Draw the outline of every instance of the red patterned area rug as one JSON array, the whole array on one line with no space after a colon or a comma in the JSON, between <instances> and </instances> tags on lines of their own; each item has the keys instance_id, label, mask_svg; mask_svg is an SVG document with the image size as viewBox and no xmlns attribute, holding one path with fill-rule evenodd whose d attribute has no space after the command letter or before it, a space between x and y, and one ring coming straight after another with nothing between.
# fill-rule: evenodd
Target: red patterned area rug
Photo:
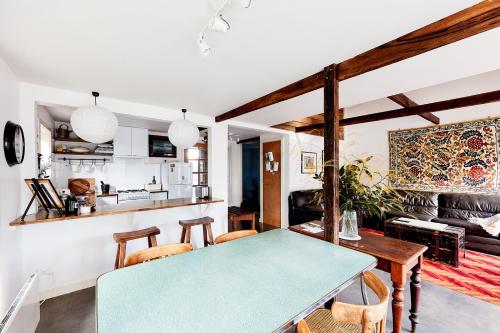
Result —
<instances>
[{"instance_id":1,"label":"red patterned area rug","mask_svg":"<svg viewBox=\"0 0 500 333\"><path fill-rule=\"evenodd\" d=\"M424 259L421 275L422 279L441 286L500 306L500 257L469 250L466 250L465 258L462 258L460 267L456 268L452 266L426 259ZM362 230L382 235L383 233L373 230L367 229Z\"/></svg>"},{"instance_id":2,"label":"red patterned area rug","mask_svg":"<svg viewBox=\"0 0 500 333\"><path fill-rule=\"evenodd\" d=\"M422 269L421 276L422 279L436 284L500 306L500 257L468 250L466 250L465 258L462 259L460 267L457 268L444 264L425 259Z\"/></svg>"}]
</instances>

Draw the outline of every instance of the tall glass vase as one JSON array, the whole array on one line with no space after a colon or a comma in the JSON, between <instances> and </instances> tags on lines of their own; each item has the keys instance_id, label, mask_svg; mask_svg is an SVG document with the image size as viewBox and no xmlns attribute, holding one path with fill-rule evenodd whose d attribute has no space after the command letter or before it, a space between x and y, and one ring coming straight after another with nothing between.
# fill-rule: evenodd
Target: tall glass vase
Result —
<instances>
[{"instance_id":1,"label":"tall glass vase","mask_svg":"<svg viewBox=\"0 0 500 333\"><path fill-rule=\"evenodd\" d=\"M339 237L345 240L360 240L361 238L358 233L358 226L357 215L356 211L348 210L343 212L342 219L342 228Z\"/></svg>"}]
</instances>

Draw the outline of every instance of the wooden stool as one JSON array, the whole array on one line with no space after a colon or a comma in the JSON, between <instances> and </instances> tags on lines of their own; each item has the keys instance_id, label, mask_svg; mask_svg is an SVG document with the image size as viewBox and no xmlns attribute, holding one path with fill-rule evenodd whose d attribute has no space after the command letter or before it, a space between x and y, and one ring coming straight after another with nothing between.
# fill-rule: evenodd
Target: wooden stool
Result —
<instances>
[{"instance_id":1,"label":"wooden stool","mask_svg":"<svg viewBox=\"0 0 500 333\"><path fill-rule=\"evenodd\" d=\"M255 212L252 212L239 207L233 206L232 206L228 208L228 213L232 226L232 230L235 231L236 222L241 221L251 221L251 229L255 231L255 223L256 217Z\"/></svg>"},{"instance_id":2,"label":"wooden stool","mask_svg":"<svg viewBox=\"0 0 500 333\"><path fill-rule=\"evenodd\" d=\"M115 233L113 235L114 240L118 243L117 252L115 263L115 269L124 267L124 262L126 254L126 245L127 241L133 240L141 238L148 238L148 247L153 247L157 246L156 235L160 234L160 229L155 226L148 228L129 232Z\"/></svg>"},{"instance_id":3,"label":"wooden stool","mask_svg":"<svg viewBox=\"0 0 500 333\"><path fill-rule=\"evenodd\" d=\"M204 246L210 245L214 245L212 230L211 225L215 220L209 216L200 218L188 220L180 220L179 223L182 226L181 243L190 243L191 239L191 226L201 225L203 226L203 230Z\"/></svg>"}]
</instances>

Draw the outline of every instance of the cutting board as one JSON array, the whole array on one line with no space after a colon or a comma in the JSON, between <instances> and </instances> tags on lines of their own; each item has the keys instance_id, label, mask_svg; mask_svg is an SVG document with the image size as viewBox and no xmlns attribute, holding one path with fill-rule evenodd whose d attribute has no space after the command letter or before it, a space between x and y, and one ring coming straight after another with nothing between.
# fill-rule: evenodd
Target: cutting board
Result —
<instances>
[{"instance_id":1,"label":"cutting board","mask_svg":"<svg viewBox=\"0 0 500 333\"><path fill-rule=\"evenodd\" d=\"M68 187L71 193L76 196L81 196L83 195L88 196L88 203L92 205L96 205L96 183L95 178L69 178L68 181Z\"/></svg>"}]
</instances>

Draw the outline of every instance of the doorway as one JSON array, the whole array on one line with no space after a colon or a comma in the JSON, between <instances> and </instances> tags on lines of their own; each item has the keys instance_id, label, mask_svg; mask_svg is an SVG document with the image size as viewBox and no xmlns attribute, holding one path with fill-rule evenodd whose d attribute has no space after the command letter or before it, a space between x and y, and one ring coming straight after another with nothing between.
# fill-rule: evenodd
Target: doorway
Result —
<instances>
[{"instance_id":1,"label":"doorway","mask_svg":"<svg viewBox=\"0 0 500 333\"><path fill-rule=\"evenodd\" d=\"M281 140L265 142L262 145L262 164L263 186L262 190L263 194L263 225L272 228L281 228L281 190L281 174L282 170L281 155Z\"/></svg>"},{"instance_id":2,"label":"doorway","mask_svg":"<svg viewBox=\"0 0 500 333\"><path fill-rule=\"evenodd\" d=\"M260 170L259 166L260 162L260 145L259 140L255 142L247 143L242 143L242 198L241 207L259 214L260 210Z\"/></svg>"}]
</instances>

